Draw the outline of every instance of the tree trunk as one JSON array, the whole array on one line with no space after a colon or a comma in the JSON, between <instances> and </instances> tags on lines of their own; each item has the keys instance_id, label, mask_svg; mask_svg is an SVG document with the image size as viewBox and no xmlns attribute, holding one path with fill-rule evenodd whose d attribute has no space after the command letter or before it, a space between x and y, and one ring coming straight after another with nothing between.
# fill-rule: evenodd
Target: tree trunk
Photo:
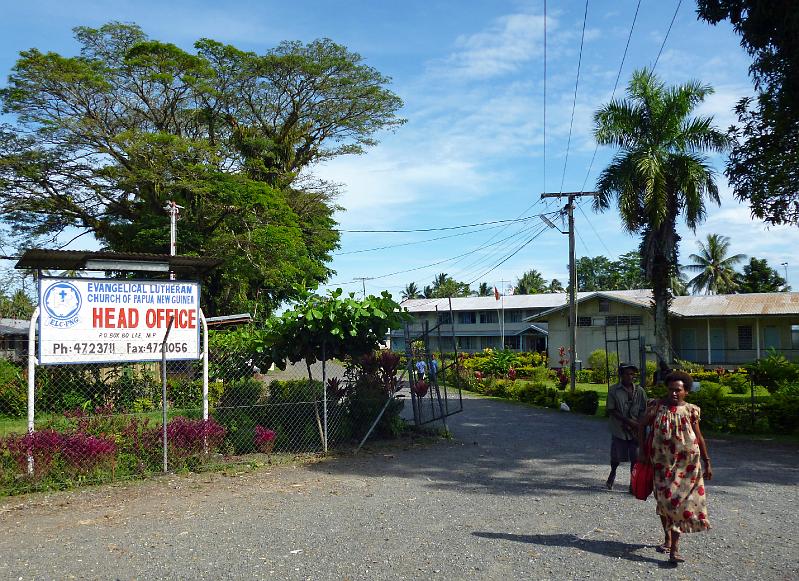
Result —
<instances>
[{"instance_id":1,"label":"tree trunk","mask_svg":"<svg viewBox=\"0 0 799 581\"><path fill-rule=\"evenodd\" d=\"M658 372L655 378L662 380L664 371L668 370L672 359L672 355L669 322L669 310L672 300L670 284L670 278L676 267L677 261L677 244L679 237L676 233L676 213L669 216L658 228L647 228L642 239L641 247L642 265L652 285L653 296L652 303L652 309L654 320L655 342L654 350L658 360Z\"/></svg>"}]
</instances>

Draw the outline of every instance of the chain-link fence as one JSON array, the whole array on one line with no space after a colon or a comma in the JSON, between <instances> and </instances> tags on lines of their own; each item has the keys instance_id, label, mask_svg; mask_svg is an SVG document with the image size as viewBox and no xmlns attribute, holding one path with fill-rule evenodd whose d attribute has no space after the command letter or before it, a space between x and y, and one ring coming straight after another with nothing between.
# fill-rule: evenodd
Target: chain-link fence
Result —
<instances>
[{"instance_id":1,"label":"chain-link fence","mask_svg":"<svg viewBox=\"0 0 799 581\"><path fill-rule=\"evenodd\" d=\"M380 415L375 431L377 435L397 434L404 426L399 414L404 403L391 397L402 387L396 375L400 357L389 353L372 356L371 362L346 365L337 361L290 365L284 370L271 368L254 354L214 351L209 354L208 417L204 419L202 362L166 362L166 425L163 421L163 387L161 363L64 365L36 367L34 431L27 432L27 367L0 359L0 495L42 488L56 488L80 483L144 477L164 470L164 435L166 440L166 462L170 471L199 469L210 464L230 463L257 453L265 460L279 454L318 453L362 440Z\"/></svg>"}]
</instances>

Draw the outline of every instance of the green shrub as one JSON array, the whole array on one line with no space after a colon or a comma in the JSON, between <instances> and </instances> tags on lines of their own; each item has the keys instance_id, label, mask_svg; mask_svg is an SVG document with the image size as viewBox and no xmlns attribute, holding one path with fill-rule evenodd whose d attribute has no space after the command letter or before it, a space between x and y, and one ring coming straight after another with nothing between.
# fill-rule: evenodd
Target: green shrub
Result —
<instances>
[{"instance_id":1,"label":"green shrub","mask_svg":"<svg viewBox=\"0 0 799 581\"><path fill-rule=\"evenodd\" d=\"M704 372L705 370L702 364L695 363L685 360L675 359L674 364L674 369L681 370L686 372L692 375L695 373Z\"/></svg>"},{"instance_id":2,"label":"green shrub","mask_svg":"<svg viewBox=\"0 0 799 581\"><path fill-rule=\"evenodd\" d=\"M588 365L593 371L595 383L608 383L608 381L615 382L617 375L617 371L619 363L618 355L614 352L607 353L604 349L597 349L590 354L588 358Z\"/></svg>"},{"instance_id":3,"label":"green shrub","mask_svg":"<svg viewBox=\"0 0 799 581\"><path fill-rule=\"evenodd\" d=\"M574 392L566 392L561 396L563 400L569 407L571 411L578 413L589 415L596 415L599 405L599 396L598 392L591 390L579 390Z\"/></svg>"},{"instance_id":4,"label":"green shrub","mask_svg":"<svg viewBox=\"0 0 799 581\"><path fill-rule=\"evenodd\" d=\"M247 453L255 451L254 443L255 427L261 425L277 430L269 424L264 416L267 408L261 404L265 403L266 394L265 385L260 381L253 379L243 379L226 384L221 398L213 413L214 418L226 429L225 448L234 453L238 454Z\"/></svg>"},{"instance_id":5,"label":"green shrub","mask_svg":"<svg viewBox=\"0 0 799 581\"><path fill-rule=\"evenodd\" d=\"M550 387L548 383L540 382L528 382L518 382L513 388L514 399L542 407L557 408L560 402L560 393L557 389Z\"/></svg>"},{"instance_id":6,"label":"green shrub","mask_svg":"<svg viewBox=\"0 0 799 581\"><path fill-rule=\"evenodd\" d=\"M661 383L662 384L651 384L646 387L646 391L648 398L653 399L661 399L665 397L667 393L667 389L665 385Z\"/></svg>"},{"instance_id":7,"label":"green shrub","mask_svg":"<svg viewBox=\"0 0 799 581\"><path fill-rule=\"evenodd\" d=\"M374 362L376 366L363 365L368 360L363 357L360 363L352 368L355 374L355 380L347 388L346 401L339 403L347 420L339 425L340 432L335 437L342 439L354 438L360 440L365 436L374 421L386 405L396 385L395 366L378 357L377 359L367 359ZM387 406L373 432L373 436L387 438L397 437L404 429L405 424L400 415L404 405L404 400L394 399Z\"/></svg>"},{"instance_id":8,"label":"green shrub","mask_svg":"<svg viewBox=\"0 0 799 581\"><path fill-rule=\"evenodd\" d=\"M641 384L645 386L649 386L654 384L654 380L655 374L657 370L657 362L650 360L646 360L645 364L645 368L644 375L641 379Z\"/></svg>"},{"instance_id":9,"label":"green shrub","mask_svg":"<svg viewBox=\"0 0 799 581\"><path fill-rule=\"evenodd\" d=\"M760 359L751 364L746 366L746 368L751 378L757 385L761 385L767 388L770 393L776 392L781 384L793 382L799 380L799 365L789 362L785 356L772 348L766 357Z\"/></svg>"},{"instance_id":10,"label":"green shrub","mask_svg":"<svg viewBox=\"0 0 799 581\"><path fill-rule=\"evenodd\" d=\"M524 366L516 369L517 374L517 378L523 378L535 382L545 382L553 380L555 375L555 371L542 366L536 366L532 367L528 366Z\"/></svg>"},{"instance_id":11,"label":"green shrub","mask_svg":"<svg viewBox=\"0 0 799 581\"><path fill-rule=\"evenodd\" d=\"M796 433L799 429L799 383L786 384L774 392L767 403L763 405L763 410L764 414L768 420L770 428L776 432L785 433Z\"/></svg>"},{"instance_id":12,"label":"green shrub","mask_svg":"<svg viewBox=\"0 0 799 581\"><path fill-rule=\"evenodd\" d=\"M502 376L506 375L511 367L515 367L519 365L519 361L516 353L507 349L502 350L491 350L487 351L488 359L484 366L484 371L496 376Z\"/></svg>"},{"instance_id":13,"label":"green shrub","mask_svg":"<svg viewBox=\"0 0 799 581\"><path fill-rule=\"evenodd\" d=\"M16 418L25 416L27 409L27 386L23 378L18 366L4 359L0 359L0 416L11 417Z\"/></svg>"},{"instance_id":14,"label":"green shrub","mask_svg":"<svg viewBox=\"0 0 799 581\"><path fill-rule=\"evenodd\" d=\"M745 394L751 392L751 381L746 373L731 372L720 376L719 380L721 384L729 389L731 394Z\"/></svg>"},{"instance_id":15,"label":"green shrub","mask_svg":"<svg viewBox=\"0 0 799 581\"><path fill-rule=\"evenodd\" d=\"M540 353L536 352L527 352L523 353L519 353L517 356L519 366L523 366L536 367L540 366L545 363L544 357Z\"/></svg>"},{"instance_id":16,"label":"green shrub","mask_svg":"<svg viewBox=\"0 0 799 581\"><path fill-rule=\"evenodd\" d=\"M577 377L576 381L579 383L595 383L594 379L595 377L593 370L589 369L584 369L577 372Z\"/></svg>"},{"instance_id":17,"label":"green shrub","mask_svg":"<svg viewBox=\"0 0 799 581\"><path fill-rule=\"evenodd\" d=\"M720 383L720 378L718 373L714 370L703 370L701 371L695 371L690 373L690 374L694 381L703 382L709 382Z\"/></svg>"}]
</instances>

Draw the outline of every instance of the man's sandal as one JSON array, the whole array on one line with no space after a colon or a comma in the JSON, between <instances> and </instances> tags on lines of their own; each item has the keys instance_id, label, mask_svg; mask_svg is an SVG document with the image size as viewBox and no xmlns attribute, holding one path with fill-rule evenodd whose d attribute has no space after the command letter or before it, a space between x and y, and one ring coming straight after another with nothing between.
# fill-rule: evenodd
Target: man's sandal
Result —
<instances>
[{"instance_id":1,"label":"man's sandal","mask_svg":"<svg viewBox=\"0 0 799 581\"><path fill-rule=\"evenodd\" d=\"M678 553L671 553L669 559L670 563L676 564L685 562L685 559Z\"/></svg>"},{"instance_id":2,"label":"man's sandal","mask_svg":"<svg viewBox=\"0 0 799 581\"><path fill-rule=\"evenodd\" d=\"M656 547L656 551L660 553L669 553L671 549L671 545L664 543Z\"/></svg>"}]
</instances>

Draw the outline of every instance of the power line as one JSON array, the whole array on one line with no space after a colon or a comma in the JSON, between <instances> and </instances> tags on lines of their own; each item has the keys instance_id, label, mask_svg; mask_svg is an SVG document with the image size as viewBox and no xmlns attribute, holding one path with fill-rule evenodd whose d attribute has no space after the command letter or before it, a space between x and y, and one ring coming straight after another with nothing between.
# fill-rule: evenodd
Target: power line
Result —
<instances>
[{"instance_id":1,"label":"power line","mask_svg":"<svg viewBox=\"0 0 799 581\"><path fill-rule=\"evenodd\" d=\"M605 243L603 239L599 234L589 217L582 208L582 203L578 203L577 207L583 215L599 241L602 245L609 256L613 254ZM585 246L585 243L582 244Z\"/></svg>"},{"instance_id":2,"label":"power line","mask_svg":"<svg viewBox=\"0 0 799 581\"><path fill-rule=\"evenodd\" d=\"M675 20L680 7L683 0L679 0L668 28L665 36L662 43L659 51L652 68L653 72L657 66L659 59L664 48Z\"/></svg>"},{"instance_id":3,"label":"power line","mask_svg":"<svg viewBox=\"0 0 799 581\"><path fill-rule=\"evenodd\" d=\"M537 216L529 216L522 218L510 219L490 221L478 223L445 227L414 229L375 230L351 230L339 229L338 232L349 233L402 233L425 232L449 230L460 229L495 224L509 223L525 221L535 218Z\"/></svg>"},{"instance_id":4,"label":"power line","mask_svg":"<svg viewBox=\"0 0 799 581\"><path fill-rule=\"evenodd\" d=\"M622 57L614 84L611 96L611 102L615 96L623 69L634 29L640 9L641 4L641 0L638 0L626 42ZM598 239L608 254L612 254L608 247L594 226L591 220L582 208L582 201L578 207ZM585 191L586 185L590 176L598 150L598 143L596 143L581 190Z\"/></svg>"},{"instance_id":5,"label":"power line","mask_svg":"<svg viewBox=\"0 0 799 581\"><path fill-rule=\"evenodd\" d=\"M615 96L623 69L626 58L639 11L640 10L641 0L638 0L632 23L628 35L625 47L611 96L611 102ZM598 149L598 143L597 143L594 150L581 190L584 191L593 166Z\"/></svg>"},{"instance_id":6,"label":"power line","mask_svg":"<svg viewBox=\"0 0 799 581\"><path fill-rule=\"evenodd\" d=\"M483 247L480 247L461 254L424 265L408 269L401 270L373 277L373 280L381 279L400 274L420 270L448 262L474 253L480 250ZM505 238L491 244L494 245L504 242Z\"/></svg>"},{"instance_id":7,"label":"power line","mask_svg":"<svg viewBox=\"0 0 799 581\"><path fill-rule=\"evenodd\" d=\"M546 131L547 127L547 1L544 0L544 37L543 41L544 47L543 78L543 186L542 191L546 191L546 180L547 158L546 153L547 135Z\"/></svg>"},{"instance_id":8,"label":"power line","mask_svg":"<svg viewBox=\"0 0 799 581\"><path fill-rule=\"evenodd\" d=\"M457 271L459 278L468 278L472 274L468 274L481 267L480 265L491 262L499 254L503 251L502 247L491 244L495 248L488 253L478 257L474 260L463 266ZM502 242L507 242L514 239L527 235L532 231L536 229L537 225L532 225L519 230L503 239ZM461 261L455 261L456 264Z\"/></svg>"},{"instance_id":9,"label":"power line","mask_svg":"<svg viewBox=\"0 0 799 581\"><path fill-rule=\"evenodd\" d=\"M497 228L504 227L499 225L494 225L472 231L437 237L430 239L395 244L372 248L334 253L335 256L339 256L369 252L412 245L419 244L457 237L465 236Z\"/></svg>"},{"instance_id":10,"label":"power line","mask_svg":"<svg viewBox=\"0 0 799 581\"><path fill-rule=\"evenodd\" d=\"M518 248L502 260L496 264L491 268L476 278L466 284L471 284L487 275L500 266L519 252L547 230L548 228L545 227L526 241Z\"/></svg>"},{"instance_id":11,"label":"power line","mask_svg":"<svg viewBox=\"0 0 799 581\"><path fill-rule=\"evenodd\" d=\"M565 180L565 175L567 167L570 148L570 144L573 126L574 117L576 106L576 101L580 75L581 63L584 41L584 36L587 19L588 4L590 0L586 0L585 4L584 19L582 29L581 40L579 52L577 72L574 93L570 124L567 142L566 154L565 156L560 192L563 192L563 188Z\"/></svg>"}]
</instances>

